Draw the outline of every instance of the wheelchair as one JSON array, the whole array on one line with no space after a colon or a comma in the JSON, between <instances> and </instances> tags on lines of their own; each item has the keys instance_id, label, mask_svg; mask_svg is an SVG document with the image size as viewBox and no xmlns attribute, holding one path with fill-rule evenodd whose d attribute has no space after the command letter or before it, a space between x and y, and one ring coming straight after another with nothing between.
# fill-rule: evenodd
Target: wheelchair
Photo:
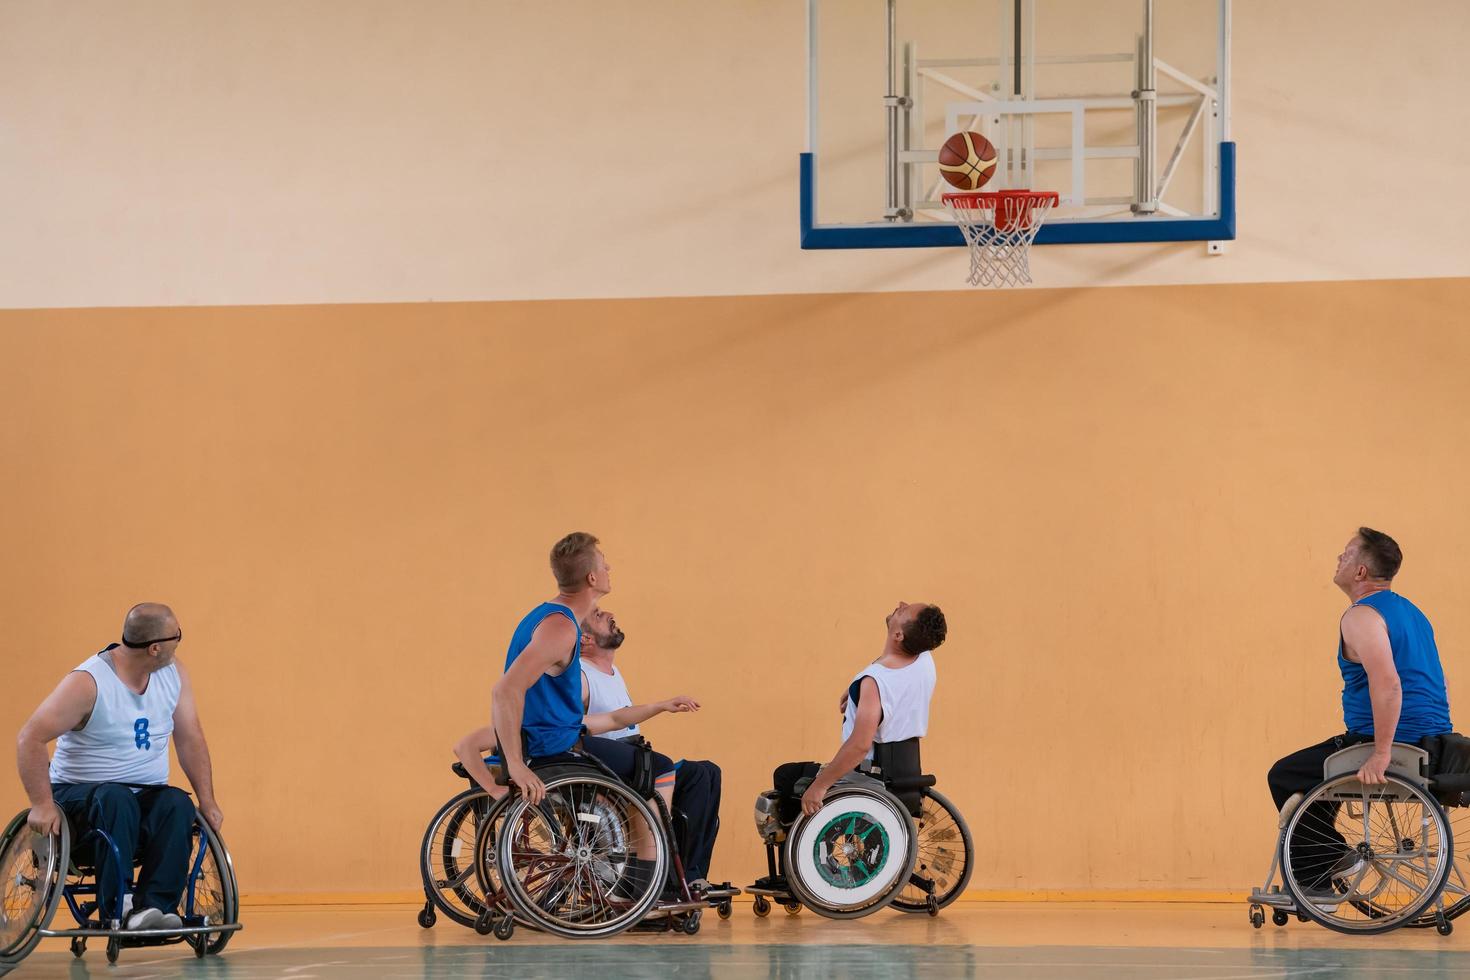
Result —
<instances>
[{"instance_id":1,"label":"wheelchair","mask_svg":"<svg viewBox=\"0 0 1470 980\"><path fill-rule=\"evenodd\" d=\"M461 763L455 762L451 770L469 783L469 788L453 796L438 809L426 828L419 855L425 902L417 917L418 924L425 929L434 927L440 912L459 925L472 929L487 909L504 901L497 876L490 870L493 889L488 898L481 885L474 862L476 837L482 822L496 821L509 797L497 800L476 783ZM494 773L499 771L499 760L493 756L484 760Z\"/></svg>"},{"instance_id":2,"label":"wheelchair","mask_svg":"<svg viewBox=\"0 0 1470 980\"><path fill-rule=\"evenodd\" d=\"M1249 894L1249 920L1254 929L1263 927L1268 907L1275 926L1285 926L1292 916L1347 934L1372 935L1403 927L1436 928L1442 936L1453 932L1453 920L1470 908L1470 883L1455 864L1456 851L1470 846L1469 775L1453 771L1440 772L1439 760L1424 747L1395 742L1384 786L1363 785L1355 775L1374 750L1370 742L1337 751L1325 761L1323 782L1305 794L1297 794L1283 807L1278 820L1278 837L1265 886ZM1439 736L1424 741L1439 746ZM1304 887L1299 879L1311 879L1313 884Z\"/></svg>"},{"instance_id":3,"label":"wheelchair","mask_svg":"<svg viewBox=\"0 0 1470 980\"><path fill-rule=\"evenodd\" d=\"M123 930L122 901L130 889L116 847L104 831L92 830L74 842L64 812L60 833L42 836L27 828L28 809L15 816L0 837L0 967L11 968L27 956L43 938L69 938L71 951L78 959L84 955L89 939L106 939L106 961L116 963L121 949L187 943L198 958L221 953L241 925L238 920L238 891L232 860L218 834L197 814L192 831L191 860L180 910L183 928L166 930ZM97 868L78 856L83 846L98 842L110 848L119 879L117 907L101 910ZM63 900L77 927L57 930L50 925Z\"/></svg>"},{"instance_id":4,"label":"wheelchair","mask_svg":"<svg viewBox=\"0 0 1470 980\"><path fill-rule=\"evenodd\" d=\"M727 918L730 899L739 890L724 888L693 896L684 880L677 828L681 814L671 812L653 791L653 771L647 760L652 747L645 744L632 785L622 781L596 758L574 751L528 763L548 788L543 802L531 806L510 783L496 756L488 760L499 784L511 786L512 792L497 801L475 784L443 805L427 829L419 857L426 898L418 920L425 929L434 925L439 911L480 933L508 941L520 925L568 938L606 938L638 925L693 935L699 930L702 911L713 904ZM635 857L640 845L654 856L646 862ZM470 779L460 763L452 769L461 778ZM675 883L672 901L665 895L667 883Z\"/></svg>"},{"instance_id":5,"label":"wheelchair","mask_svg":"<svg viewBox=\"0 0 1470 980\"><path fill-rule=\"evenodd\" d=\"M969 827L954 805L935 789L936 777L922 773L918 737L891 743L875 743L871 763L839 778L814 816L791 815L794 801L773 790L756 798L755 823L766 848L768 878L746 889L755 896L754 913L764 919L777 903L793 916L805 906L830 919L859 918L888 907L904 912L936 915L963 894L973 872L974 850ZM807 790L812 779L804 778L795 783L795 799Z\"/></svg>"}]
</instances>

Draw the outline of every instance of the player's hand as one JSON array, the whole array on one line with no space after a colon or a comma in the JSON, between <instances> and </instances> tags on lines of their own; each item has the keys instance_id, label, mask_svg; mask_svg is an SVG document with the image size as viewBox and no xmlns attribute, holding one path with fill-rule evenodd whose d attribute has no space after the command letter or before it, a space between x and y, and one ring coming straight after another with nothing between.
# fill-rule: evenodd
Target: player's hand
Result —
<instances>
[{"instance_id":1,"label":"player's hand","mask_svg":"<svg viewBox=\"0 0 1470 980\"><path fill-rule=\"evenodd\" d=\"M814 780L801 798L802 811L807 816L813 816L821 809L828 787L824 785L818 780Z\"/></svg>"},{"instance_id":2,"label":"player's hand","mask_svg":"<svg viewBox=\"0 0 1470 980\"><path fill-rule=\"evenodd\" d=\"M222 811L214 800L200 800L197 808L198 812L214 831L220 832L224 817Z\"/></svg>"},{"instance_id":3,"label":"player's hand","mask_svg":"<svg viewBox=\"0 0 1470 980\"><path fill-rule=\"evenodd\" d=\"M1357 773L1358 780L1366 785L1380 785L1386 783L1385 773L1391 760L1391 753L1382 753L1375 752L1363 765Z\"/></svg>"},{"instance_id":4,"label":"player's hand","mask_svg":"<svg viewBox=\"0 0 1470 980\"><path fill-rule=\"evenodd\" d=\"M32 808L28 814L27 823L31 830L38 834L47 835L59 833L61 826L61 813L59 808L54 801Z\"/></svg>"},{"instance_id":5,"label":"player's hand","mask_svg":"<svg viewBox=\"0 0 1470 980\"><path fill-rule=\"evenodd\" d=\"M523 797L534 806L541 803L547 793L545 785L523 762L510 767L510 779L519 789Z\"/></svg>"},{"instance_id":6,"label":"player's hand","mask_svg":"<svg viewBox=\"0 0 1470 980\"><path fill-rule=\"evenodd\" d=\"M660 706L665 713L681 713L698 711L701 706L697 701L687 696L677 696L662 702Z\"/></svg>"}]
</instances>

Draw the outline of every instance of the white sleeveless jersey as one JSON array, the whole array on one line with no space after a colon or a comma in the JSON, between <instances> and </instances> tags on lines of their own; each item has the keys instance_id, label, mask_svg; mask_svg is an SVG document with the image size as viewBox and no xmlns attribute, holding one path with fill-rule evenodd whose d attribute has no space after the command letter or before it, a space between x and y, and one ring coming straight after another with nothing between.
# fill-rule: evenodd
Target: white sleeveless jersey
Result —
<instances>
[{"instance_id":1,"label":"white sleeveless jersey","mask_svg":"<svg viewBox=\"0 0 1470 980\"><path fill-rule=\"evenodd\" d=\"M894 742L927 735L929 708L937 677L932 652L924 652L906 667L896 669L873 663L854 678L854 685L865 677L872 677L877 684L882 714L874 742ZM842 738L844 742L851 736L855 723L857 707L855 700L850 697L844 715ZM865 758L871 758L872 751L870 747Z\"/></svg>"},{"instance_id":2,"label":"white sleeveless jersey","mask_svg":"<svg viewBox=\"0 0 1470 980\"><path fill-rule=\"evenodd\" d=\"M96 701L83 729L61 734L50 767L50 780L55 784L74 784L107 782L152 785L168 784L170 771L169 750L174 714L180 696L180 679L177 667L172 664L151 674L143 695L132 692L118 677L109 663L98 653L76 668L93 676L97 690Z\"/></svg>"},{"instance_id":3,"label":"white sleeveless jersey","mask_svg":"<svg viewBox=\"0 0 1470 980\"><path fill-rule=\"evenodd\" d=\"M588 714L604 713L628 707L633 704L622 674L614 664L612 675L606 674L585 659L580 659L580 666L588 685ZM639 730L637 724L621 729L605 733L601 737L615 739L624 739L638 734Z\"/></svg>"}]
</instances>

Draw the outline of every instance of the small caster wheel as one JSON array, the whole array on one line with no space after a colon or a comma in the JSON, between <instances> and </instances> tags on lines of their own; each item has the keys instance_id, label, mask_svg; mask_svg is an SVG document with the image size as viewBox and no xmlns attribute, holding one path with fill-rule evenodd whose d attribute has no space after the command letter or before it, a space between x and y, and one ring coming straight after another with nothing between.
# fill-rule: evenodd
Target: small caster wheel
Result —
<instances>
[{"instance_id":1,"label":"small caster wheel","mask_svg":"<svg viewBox=\"0 0 1470 980\"><path fill-rule=\"evenodd\" d=\"M72 937L70 944L70 949L73 956L80 959L84 954L86 950L86 937Z\"/></svg>"},{"instance_id":2,"label":"small caster wheel","mask_svg":"<svg viewBox=\"0 0 1470 980\"><path fill-rule=\"evenodd\" d=\"M720 919L725 920L730 919L733 913L733 909L732 902L727 899L718 904L717 909L717 913Z\"/></svg>"},{"instance_id":3,"label":"small caster wheel","mask_svg":"<svg viewBox=\"0 0 1470 980\"><path fill-rule=\"evenodd\" d=\"M475 932L482 936L487 936L491 934L495 927L494 919L492 910L486 909L477 918L474 925Z\"/></svg>"},{"instance_id":4,"label":"small caster wheel","mask_svg":"<svg viewBox=\"0 0 1470 980\"><path fill-rule=\"evenodd\" d=\"M1451 934L1453 930L1453 924L1447 918L1441 908L1436 914L1436 931L1442 936L1447 936Z\"/></svg>"},{"instance_id":5,"label":"small caster wheel","mask_svg":"<svg viewBox=\"0 0 1470 980\"><path fill-rule=\"evenodd\" d=\"M794 916L799 914L802 910L802 904L798 901L789 901L782 904L788 915Z\"/></svg>"},{"instance_id":6,"label":"small caster wheel","mask_svg":"<svg viewBox=\"0 0 1470 980\"><path fill-rule=\"evenodd\" d=\"M1250 922L1253 928L1259 929L1263 927L1265 918L1263 909L1259 906L1252 906L1250 913Z\"/></svg>"},{"instance_id":7,"label":"small caster wheel","mask_svg":"<svg viewBox=\"0 0 1470 980\"><path fill-rule=\"evenodd\" d=\"M418 923L422 928L427 929L431 928L436 924L437 918L436 912L431 904L426 904L424 908L419 911L417 918Z\"/></svg>"},{"instance_id":8,"label":"small caster wheel","mask_svg":"<svg viewBox=\"0 0 1470 980\"><path fill-rule=\"evenodd\" d=\"M193 949L196 959L202 959L206 956L207 936L203 935L191 938L190 943Z\"/></svg>"},{"instance_id":9,"label":"small caster wheel","mask_svg":"<svg viewBox=\"0 0 1470 980\"><path fill-rule=\"evenodd\" d=\"M514 933L515 927L515 921L513 916L508 913L495 923L493 931L496 938L501 941L507 941L511 939Z\"/></svg>"},{"instance_id":10,"label":"small caster wheel","mask_svg":"<svg viewBox=\"0 0 1470 980\"><path fill-rule=\"evenodd\" d=\"M757 895L754 900L753 905L753 910L755 915L760 918L764 918L769 915L772 907L770 903L764 895Z\"/></svg>"},{"instance_id":11,"label":"small caster wheel","mask_svg":"<svg viewBox=\"0 0 1470 980\"><path fill-rule=\"evenodd\" d=\"M109 964L115 964L119 956L121 945L119 937L110 937L107 944L106 951L106 958Z\"/></svg>"},{"instance_id":12,"label":"small caster wheel","mask_svg":"<svg viewBox=\"0 0 1470 980\"><path fill-rule=\"evenodd\" d=\"M1289 920L1289 915L1283 910L1277 909L1272 912L1272 921L1275 926L1280 927L1286 926Z\"/></svg>"},{"instance_id":13,"label":"small caster wheel","mask_svg":"<svg viewBox=\"0 0 1470 980\"><path fill-rule=\"evenodd\" d=\"M926 897L926 910L928 915L936 918L940 910L938 898L931 894Z\"/></svg>"},{"instance_id":14,"label":"small caster wheel","mask_svg":"<svg viewBox=\"0 0 1470 980\"><path fill-rule=\"evenodd\" d=\"M684 933L688 935L694 935L698 933L701 925L701 920L702 914L700 910L695 910L684 918L681 924L681 928Z\"/></svg>"},{"instance_id":15,"label":"small caster wheel","mask_svg":"<svg viewBox=\"0 0 1470 980\"><path fill-rule=\"evenodd\" d=\"M1300 912L1297 912L1296 915L1299 922L1305 923L1309 921L1306 915Z\"/></svg>"}]
</instances>

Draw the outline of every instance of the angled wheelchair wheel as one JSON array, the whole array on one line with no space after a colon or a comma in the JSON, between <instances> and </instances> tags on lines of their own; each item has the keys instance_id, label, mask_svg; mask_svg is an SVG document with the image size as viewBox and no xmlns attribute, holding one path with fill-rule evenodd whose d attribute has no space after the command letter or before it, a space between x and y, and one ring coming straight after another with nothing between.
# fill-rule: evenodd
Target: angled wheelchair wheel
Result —
<instances>
[{"instance_id":1,"label":"angled wheelchair wheel","mask_svg":"<svg viewBox=\"0 0 1470 980\"><path fill-rule=\"evenodd\" d=\"M894 909L910 913L932 913L949 905L965 891L973 871L974 851L970 830L963 817L948 799L936 791L929 789L924 792L919 817L914 821L917 840L917 856L912 869L913 875L927 879L934 884L933 902L926 890L910 881L891 902Z\"/></svg>"},{"instance_id":2,"label":"angled wheelchair wheel","mask_svg":"<svg viewBox=\"0 0 1470 980\"><path fill-rule=\"evenodd\" d=\"M534 806L518 795L507 805L498 830L495 859L501 881L515 915L548 932L568 938L604 938L621 932L643 919L658 898L668 874L670 855L663 825L648 804L620 782L595 771L539 772L547 787L544 801ZM655 855L647 866L634 862L639 843L646 841ZM481 833L476 862L481 861L489 835Z\"/></svg>"},{"instance_id":3,"label":"angled wheelchair wheel","mask_svg":"<svg viewBox=\"0 0 1470 980\"><path fill-rule=\"evenodd\" d=\"M0 837L0 966L12 967L29 954L40 940L40 931L48 926L61 898L69 856L70 834L63 814L61 832L47 837L33 833L26 824L29 810L24 810L13 819Z\"/></svg>"},{"instance_id":4,"label":"angled wheelchair wheel","mask_svg":"<svg viewBox=\"0 0 1470 980\"><path fill-rule=\"evenodd\" d=\"M1390 773L1384 786L1365 786L1353 775L1338 776L1309 792L1288 820L1281 847L1282 875L1299 912L1329 929L1352 934L1379 934L1414 922L1439 896L1453 863L1453 838L1442 808L1428 792L1414 782Z\"/></svg>"},{"instance_id":5,"label":"angled wheelchair wheel","mask_svg":"<svg viewBox=\"0 0 1470 980\"><path fill-rule=\"evenodd\" d=\"M442 805L428 824L420 851L420 868L423 885L434 906L458 924L472 928L487 907L486 892L476 868L475 851L478 832L497 808L495 800L483 789L473 788L460 793ZM491 893L499 892L499 882L492 869Z\"/></svg>"},{"instance_id":6,"label":"angled wheelchair wheel","mask_svg":"<svg viewBox=\"0 0 1470 980\"><path fill-rule=\"evenodd\" d=\"M789 885L797 900L828 918L854 918L868 915L890 904L907 883L919 850L912 820L902 804L888 793L865 787L839 787L828 793L821 809L813 816L802 816L787 834L785 861Z\"/></svg>"},{"instance_id":7,"label":"angled wheelchair wheel","mask_svg":"<svg viewBox=\"0 0 1470 980\"><path fill-rule=\"evenodd\" d=\"M1451 865L1441 896L1445 922L1452 921L1470 910L1470 865L1465 864L1470 858L1470 806L1442 807L1452 832L1454 860ZM1416 928L1441 928L1439 913L1440 901L1435 901L1409 925Z\"/></svg>"},{"instance_id":8,"label":"angled wheelchair wheel","mask_svg":"<svg viewBox=\"0 0 1470 980\"><path fill-rule=\"evenodd\" d=\"M194 831L194 858L182 903L184 916L202 916L207 924L232 925L238 923L239 895L232 860L220 837L201 816L197 816ZM223 951L234 932L204 933L198 947L199 955L216 955Z\"/></svg>"}]
</instances>

